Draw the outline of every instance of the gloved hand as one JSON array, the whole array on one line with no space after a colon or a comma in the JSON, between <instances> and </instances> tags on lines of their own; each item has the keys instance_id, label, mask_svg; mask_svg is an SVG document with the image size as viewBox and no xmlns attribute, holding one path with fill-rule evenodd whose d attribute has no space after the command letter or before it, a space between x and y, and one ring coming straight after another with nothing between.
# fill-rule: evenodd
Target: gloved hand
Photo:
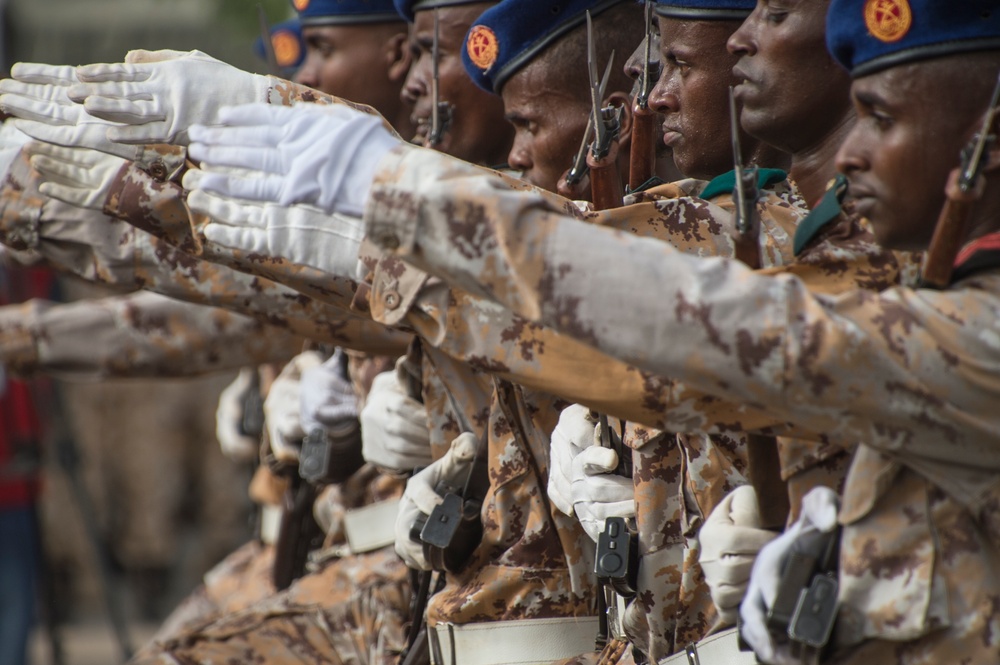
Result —
<instances>
[{"instance_id":1,"label":"gloved hand","mask_svg":"<svg viewBox=\"0 0 1000 665\"><path fill-rule=\"evenodd\" d=\"M216 435L224 455L235 462L245 462L254 460L259 454L260 442L242 433L241 427L244 415L244 398L252 380L252 374L257 370L253 368L243 368L239 373L235 380L221 392L216 413Z\"/></svg>"},{"instance_id":2,"label":"gloved hand","mask_svg":"<svg viewBox=\"0 0 1000 665\"><path fill-rule=\"evenodd\" d=\"M590 410L580 405L571 405L562 411L558 423L552 433L550 444L550 459L547 492L552 503L563 513L570 516L574 516L572 489L573 462L583 450L594 445L596 421L591 417Z\"/></svg>"},{"instance_id":3,"label":"gloved hand","mask_svg":"<svg viewBox=\"0 0 1000 665\"><path fill-rule=\"evenodd\" d=\"M197 187L205 172L192 169L185 174L183 185L191 191L187 201L190 208L211 218L204 230L205 237L211 242L226 248L284 259L294 264L309 266L338 277L353 278L357 268L359 251L364 234L364 223L359 219L336 214L327 214L315 208L299 205L290 206L231 200L207 192Z\"/></svg>"},{"instance_id":4,"label":"gloved hand","mask_svg":"<svg viewBox=\"0 0 1000 665\"><path fill-rule=\"evenodd\" d=\"M740 603L745 595L754 561L761 548L778 536L774 532L761 528L756 494L752 486L746 485L738 488L729 494L718 504L705 521L698 534L701 547L699 560L720 618L730 625L735 625Z\"/></svg>"},{"instance_id":5,"label":"gloved hand","mask_svg":"<svg viewBox=\"0 0 1000 665\"><path fill-rule=\"evenodd\" d=\"M302 426L300 414L301 410L300 383L302 373L308 369L319 365L323 359L317 352L306 352L300 354L288 363L272 384L264 401L265 424L268 433L271 450L277 461L290 464L298 464L302 440L306 434Z\"/></svg>"},{"instance_id":6,"label":"gloved hand","mask_svg":"<svg viewBox=\"0 0 1000 665\"><path fill-rule=\"evenodd\" d=\"M474 460L478 442L474 434L467 432L454 439L448 452L441 458L410 478L403 493L395 525L396 540L395 545L396 552L408 566L421 570L432 569L424 557L422 543L416 542L410 539L410 530L414 522L420 514L429 515L437 505L443 502L443 498L434 489L442 482L454 486L464 486Z\"/></svg>"},{"instance_id":7,"label":"gloved hand","mask_svg":"<svg viewBox=\"0 0 1000 665\"><path fill-rule=\"evenodd\" d=\"M12 122L16 128L35 139L62 146L91 148L102 152L133 161L139 159L142 152L141 148L115 143L108 138L108 132L115 124L88 115L82 106L71 101L67 94L69 87L77 82L74 67L34 63L16 63L11 70L11 78L0 81L0 110L17 117Z\"/></svg>"},{"instance_id":8,"label":"gloved hand","mask_svg":"<svg viewBox=\"0 0 1000 665\"><path fill-rule=\"evenodd\" d=\"M285 205L297 203L315 205L327 212L337 212L361 218L379 161L401 140L392 135L379 117L363 113L342 105L324 106L305 104L289 107L256 104L222 109L218 119L225 127L211 128L196 126L191 129L192 144L188 154L201 162L206 173L196 182L198 187L228 197L278 203ZM244 173L212 172L210 167L228 167L243 169Z\"/></svg>"},{"instance_id":9,"label":"gloved hand","mask_svg":"<svg viewBox=\"0 0 1000 665\"><path fill-rule=\"evenodd\" d=\"M331 358L319 365L306 369L302 373L300 385L300 414L302 429L307 433L319 428L324 428L346 418L356 418L358 414L358 401L351 382L343 376L341 369L344 355L343 349L338 348Z\"/></svg>"},{"instance_id":10,"label":"gloved hand","mask_svg":"<svg viewBox=\"0 0 1000 665\"><path fill-rule=\"evenodd\" d=\"M416 467L431 464L430 438L426 410L420 402L409 397L401 382L397 371L388 371L375 377L365 405L361 412L363 456L367 461L385 469L399 473L412 471Z\"/></svg>"},{"instance_id":11,"label":"gloved hand","mask_svg":"<svg viewBox=\"0 0 1000 665\"><path fill-rule=\"evenodd\" d=\"M787 559L793 551L813 550L817 541L837 527L838 497L834 491L825 487L816 487L803 497L801 515L786 531L761 549L755 562L746 595L740 607L741 631L743 638L752 648L761 662L777 665L792 665L800 662L798 658L792 658L789 645L778 645L767 630L766 621L768 612L774 603Z\"/></svg>"},{"instance_id":12,"label":"gloved hand","mask_svg":"<svg viewBox=\"0 0 1000 665\"><path fill-rule=\"evenodd\" d=\"M124 159L86 148L69 148L36 141L28 144L24 150L31 156L30 163L46 180L38 187L41 193L79 207L101 211L112 186L121 170L128 162Z\"/></svg>"},{"instance_id":13,"label":"gloved hand","mask_svg":"<svg viewBox=\"0 0 1000 665\"><path fill-rule=\"evenodd\" d=\"M172 51L132 51L127 58L131 62L108 64L92 64L76 68L75 75L79 81L69 89L69 98L81 104L90 116L122 124L108 131L109 140L125 144L167 143L187 146L189 141L188 130L195 123L210 125L214 122L219 109L224 106L266 101L272 79L240 70L199 51L184 52Z\"/></svg>"},{"instance_id":14,"label":"gloved hand","mask_svg":"<svg viewBox=\"0 0 1000 665\"><path fill-rule=\"evenodd\" d=\"M606 519L613 516L626 518L635 516L634 488L632 479L612 474L618 464L618 456L613 449L594 445L583 450L573 461L572 470L571 493L575 512L579 521L589 536L596 542L603 531Z\"/></svg>"}]
</instances>

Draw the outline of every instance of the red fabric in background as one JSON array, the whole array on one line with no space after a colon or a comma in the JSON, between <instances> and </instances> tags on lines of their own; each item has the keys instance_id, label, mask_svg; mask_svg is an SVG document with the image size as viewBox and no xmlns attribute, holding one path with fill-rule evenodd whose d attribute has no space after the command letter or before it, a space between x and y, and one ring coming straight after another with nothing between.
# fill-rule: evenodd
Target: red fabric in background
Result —
<instances>
[{"instance_id":1,"label":"red fabric in background","mask_svg":"<svg viewBox=\"0 0 1000 665\"><path fill-rule=\"evenodd\" d=\"M37 469L26 475L8 475L7 466L13 457L15 449L24 445L29 458L37 458L42 432L40 420L27 383L8 378L5 392L0 397L0 509L22 507L33 503L39 489ZM19 303L32 298L48 298L52 293L54 281L51 272L43 268L7 268L0 265L0 271L4 271L1 282L4 288L0 289L0 305Z\"/></svg>"}]
</instances>

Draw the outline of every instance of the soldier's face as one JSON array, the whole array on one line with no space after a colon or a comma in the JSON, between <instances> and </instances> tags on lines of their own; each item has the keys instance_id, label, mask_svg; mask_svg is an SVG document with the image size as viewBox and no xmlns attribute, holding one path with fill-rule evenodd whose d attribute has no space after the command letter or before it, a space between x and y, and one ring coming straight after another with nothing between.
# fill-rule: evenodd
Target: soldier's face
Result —
<instances>
[{"instance_id":1,"label":"soldier's face","mask_svg":"<svg viewBox=\"0 0 1000 665\"><path fill-rule=\"evenodd\" d=\"M392 80L391 67L398 61L393 52L392 41L394 35L405 35L402 28L393 24L310 26L302 28L307 50L305 61L296 76L296 81L325 93L372 106L381 113L391 115L399 105L399 91L402 75L397 82Z\"/></svg>"},{"instance_id":2,"label":"soldier's face","mask_svg":"<svg viewBox=\"0 0 1000 665\"><path fill-rule=\"evenodd\" d=\"M849 178L849 195L855 199L858 212L867 217L880 244L888 248L903 250L923 250L929 245L936 221L945 199L944 188L949 171L958 166L959 151L975 129L968 126L968 119L960 120L948 105L926 102L948 97L948 82L930 74L927 67L919 63L890 69L856 80L851 90L858 119L837 155L837 168Z\"/></svg>"},{"instance_id":3,"label":"soldier's face","mask_svg":"<svg viewBox=\"0 0 1000 665\"><path fill-rule=\"evenodd\" d=\"M663 116L663 142L672 149L675 164L684 176L710 179L733 168L728 107L728 86L740 83L731 72L737 58L726 50L726 41L739 24L729 21L686 21L660 17L661 75L650 96L650 106ZM743 136L742 146L749 142Z\"/></svg>"},{"instance_id":4,"label":"soldier's face","mask_svg":"<svg viewBox=\"0 0 1000 665\"><path fill-rule=\"evenodd\" d=\"M475 19L493 3L480 3L439 9L439 100L451 105L452 121L440 144L431 147L466 161L488 165L498 165L505 161L511 143L512 129L503 119L503 104L499 97L485 92L473 83L464 70L461 55L466 34ZM433 43L434 11L421 11L416 13L411 40L413 62L403 90L404 101L413 106L412 117L418 139L426 140L430 130L432 109L431 85L433 68L432 47Z\"/></svg>"},{"instance_id":5,"label":"soldier's face","mask_svg":"<svg viewBox=\"0 0 1000 665\"><path fill-rule=\"evenodd\" d=\"M514 142L508 157L508 164L513 168L524 172L523 178L536 186L555 192L560 178L572 165L587 125L590 103L583 99L586 89L577 95L571 94L545 75L544 60L536 60L507 81L501 92L507 119L514 127Z\"/></svg>"},{"instance_id":6,"label":"soldier's face","mask_svg":"<svg viewBox=\"0 0 1000 665\"><path fill-rule=\"evenodd\" d=\"M753 12L728 41L728 49L739 58L733 72L742 82L737 88L737 98L742 103L741 124L750 134L787 152L796 153L813 147L828 135L850 110L849 93L850 80L847 74L828 54L825 44L825 20L829 0L758 0Z\"/></svg>"}]
</instances>

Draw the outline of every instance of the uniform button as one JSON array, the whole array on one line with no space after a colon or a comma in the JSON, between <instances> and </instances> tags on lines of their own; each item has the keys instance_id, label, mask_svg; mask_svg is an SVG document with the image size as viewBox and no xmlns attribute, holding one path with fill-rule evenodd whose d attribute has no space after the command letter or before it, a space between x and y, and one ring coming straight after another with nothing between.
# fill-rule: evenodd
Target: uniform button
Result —
<instances>
[{"instance_id":1,"label":"uniform button","mask_svg":"<svg viewBox=\"0 0 1000 665\"><path fill-rule=\"evenodd\" d=\"M400 241L397 235L391 232L385 232L379 236L379 244L387 249L393 250L398 249L400 245Z\"/></svg>"},{"instance_id":2,"label":"uniform button","mask_svg":"<svg viewBox=\"0 0 1000 665\"><path fill-rule=\"evenodd\" d=\"M165 181L167 177L167 169L162 160L157 160L150 166L149 171L150 175L156 179L161 181Z\"/></svg>"},{"instance_id":3,"label":"uniform button","mask_svg":"<svg viewBox=\"0 0 1000 665\"><path fill-rule=\"evenodd\" d=\"M385 306L390 310L394 310L398 308L401 303L401 299L399 294L395 291L391 291L386 293L383 298Z\"/></svg>"}]
</instances>

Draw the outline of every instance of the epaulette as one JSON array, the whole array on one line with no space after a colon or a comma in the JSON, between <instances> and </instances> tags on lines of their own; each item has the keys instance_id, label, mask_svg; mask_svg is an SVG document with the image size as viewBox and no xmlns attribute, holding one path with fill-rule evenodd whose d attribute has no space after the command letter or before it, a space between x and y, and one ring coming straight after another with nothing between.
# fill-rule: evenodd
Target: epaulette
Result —
<instances>
[{"instance_id":1,"label":"epaulette","mask_svg":"<svg viewBox=\"0 0 1000 665\"><path fill-rule=\"evenodd\" d=\"M793 253L797 256L814 238L820 229L838 217L842 211L842 202L847 192L848 179L842 174L838 174L833 183L821 200L800 223L796 230L793 246Z\"/></svg>"},{"instance_id":2,"label":"epaulette","mask_svg":"<svg viewBox=\"0 0 1000 665\"><path fill-rule=\"evenodd\" d=\"M711 180L698 196L706 201L723 194L731 194L735 188L735 171L729 171ZM758 191L787 179L787 173L780 169L760 168L757 173L757 185Z\"/></svg>"}]
</instances>

